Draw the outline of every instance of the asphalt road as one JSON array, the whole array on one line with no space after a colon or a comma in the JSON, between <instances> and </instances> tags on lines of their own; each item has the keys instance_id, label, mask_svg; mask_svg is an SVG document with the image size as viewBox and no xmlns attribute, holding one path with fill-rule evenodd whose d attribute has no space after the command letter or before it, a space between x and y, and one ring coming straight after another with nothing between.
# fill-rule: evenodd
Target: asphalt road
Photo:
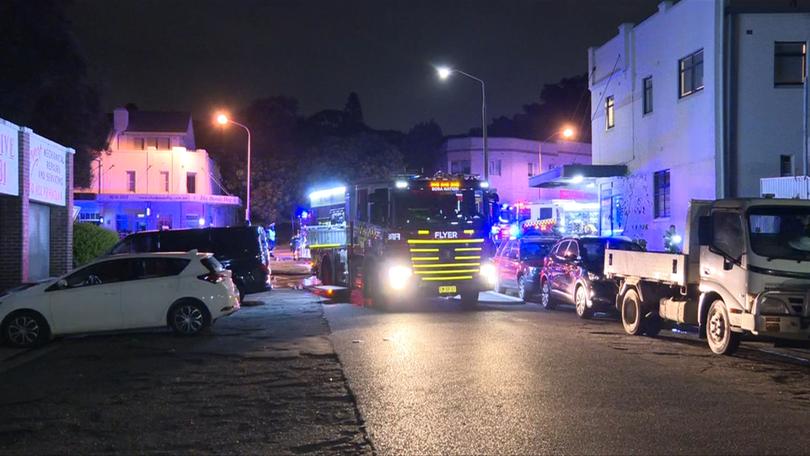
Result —
<instances>
[{"instance_id":1,"label":"asphalt road","mask_svg":"<svg viewBox=\"0 0 810 456\"><path fill-rule=\"evenodd\" d=\"M810 365L758 351L759 345L745 343L736 357L719 357L712 355L702 342L672 335L655 339L626 336L615 319L578 320L572 310L544 311L533 305L485 305L477 311L463 312L455 302L438 301L414 306L416 310L385 313L348 304L325 305L325 313L332 332L331 337L377 453L382 454L791 454L810 453Z\"/></svg>"},{"instance_id":2,"label":"asphalt road","mask_svg":"<svg viewBox=\"0 0 810 456\"><path fill-rule=\"evenodd\" d=\"M208 334L187 338L177 337L165 330L158 330L69 338L55 341L41 349L13 355L0 363L0 455L41 454L371 454L372 449L330 341L319 298L301 291L275 290L269 293L249 296L250 305L216 323Z\"/></svg>"}]
</instances>

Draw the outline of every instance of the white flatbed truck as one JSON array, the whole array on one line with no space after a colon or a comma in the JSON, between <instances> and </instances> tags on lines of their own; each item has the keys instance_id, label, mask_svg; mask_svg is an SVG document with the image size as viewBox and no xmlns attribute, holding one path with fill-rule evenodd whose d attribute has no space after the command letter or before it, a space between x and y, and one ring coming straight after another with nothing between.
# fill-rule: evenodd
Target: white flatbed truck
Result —
<instances>
[{"instance_id":1,"label":"white flatbed truck","mask_svg":"<svg viewBox=\"0 0 810 456\"><path fill-rule=\"evenodd\" d=\"M706 339L711 350L717 354L730 354L734 352L744 334L778 342L803 345L810 343L810 201L764 198L692 201L687 218L683 253L643 252L606 250L604 271L607 277L616 279L619 285L616 303L625 331L632 335L657 335L664 321L698 326L700 337Z\"/></svg>"}]
</instances>

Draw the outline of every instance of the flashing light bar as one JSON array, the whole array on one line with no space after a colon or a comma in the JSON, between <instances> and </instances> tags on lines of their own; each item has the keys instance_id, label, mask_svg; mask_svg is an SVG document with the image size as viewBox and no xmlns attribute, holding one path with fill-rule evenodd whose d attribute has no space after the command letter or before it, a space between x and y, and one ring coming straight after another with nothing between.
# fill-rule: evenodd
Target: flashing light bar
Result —
<instances>
[{"instance_id":1,"label":"flashing light bar","mask_svg":"<svg viewBox=\"0 0 810 456\"><path fill-rule=\"evenodd\" d=\"M337 187L310 192L309 197L311 201L327 199L338 196L343 196L346 192L346 187L344 186Z\"/></svg>"}]
</instances>

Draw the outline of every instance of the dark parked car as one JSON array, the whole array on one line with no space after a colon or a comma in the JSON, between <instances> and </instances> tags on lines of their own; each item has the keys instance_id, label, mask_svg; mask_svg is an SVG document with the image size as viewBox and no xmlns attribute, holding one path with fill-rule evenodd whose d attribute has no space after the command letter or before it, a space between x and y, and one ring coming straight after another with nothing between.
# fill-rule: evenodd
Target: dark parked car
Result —
<instances>
[{"instance_id":1,"label":"dark parked car","mask_svg":"<svg viewBox=\"0 0 810 456\"><path fill-rule=\"evenodd\" d=\"M594 311L603 311L615 309L615 298L618 291L616 281L606 280L603 273L605 249L609 245L611 249L641 251L642 247L629 239L605 237L584 237L582 238L564 238L557 243L546 258L541 275L541 304L548 309L553 308L558 300L574 304L579 318L590 318Z\"/></svg>"},{"instance_id":2,"label":"dark parked car","mask_svg":"<svg viewBox=\"0 0 810 456\"><path fill-rule=\"evenodd\" d=\"M241 299L245 294L259 292L270 289L271 275L265 230L258 226L246 227L208 228L153 231L146 231L130 234L113 247L110 254L157 252L184 252L195 249L201 252L211 252L222 265L233 272L233 280L239 291Z\"/></svg>"},{"instance_id":3,"label":"dark parked car","mask_svg":"<svg viewBox=\"0 0 810 456\"><path fill-rule=\"evenodd\" d=\"M537 296L540 290L540 273L544 264L544 259L557 240L556 238L533 236L526 236L521 238L509 240L502 243L493 259L498 272L496 290L501 293L510 289L517 290L519 297L526 301L530 301Z\"/></svg>"}]
</instances>

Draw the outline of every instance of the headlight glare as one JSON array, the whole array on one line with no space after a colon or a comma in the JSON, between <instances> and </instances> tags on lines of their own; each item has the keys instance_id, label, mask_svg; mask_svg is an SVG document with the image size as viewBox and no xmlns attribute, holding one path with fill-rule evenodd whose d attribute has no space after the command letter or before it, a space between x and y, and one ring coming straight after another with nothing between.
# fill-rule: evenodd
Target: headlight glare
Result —
<instances>
[{"instance_id":1,"label":"headlight glare","mask_svg":"<svg viewBox=\"0 0 810 456\"><path fill-rule=\"evenodd\" d=\"M391 265L388 270L388 283L391 289L396 290L403 290L407 285L412 275L412 270L410 267L401 265Z\"/></svg>"},{"instance_id":2,"label":"headlight glare","mask_svg":"<svg viewBox=\"0 0 810 456\"><path fill-rule=\"evenodd\" d=\"M493 286L497 283L497 269L494 264L490 263L483 263L480 267L480 275L488 285Z\"/></svg>"}]
</instances>

